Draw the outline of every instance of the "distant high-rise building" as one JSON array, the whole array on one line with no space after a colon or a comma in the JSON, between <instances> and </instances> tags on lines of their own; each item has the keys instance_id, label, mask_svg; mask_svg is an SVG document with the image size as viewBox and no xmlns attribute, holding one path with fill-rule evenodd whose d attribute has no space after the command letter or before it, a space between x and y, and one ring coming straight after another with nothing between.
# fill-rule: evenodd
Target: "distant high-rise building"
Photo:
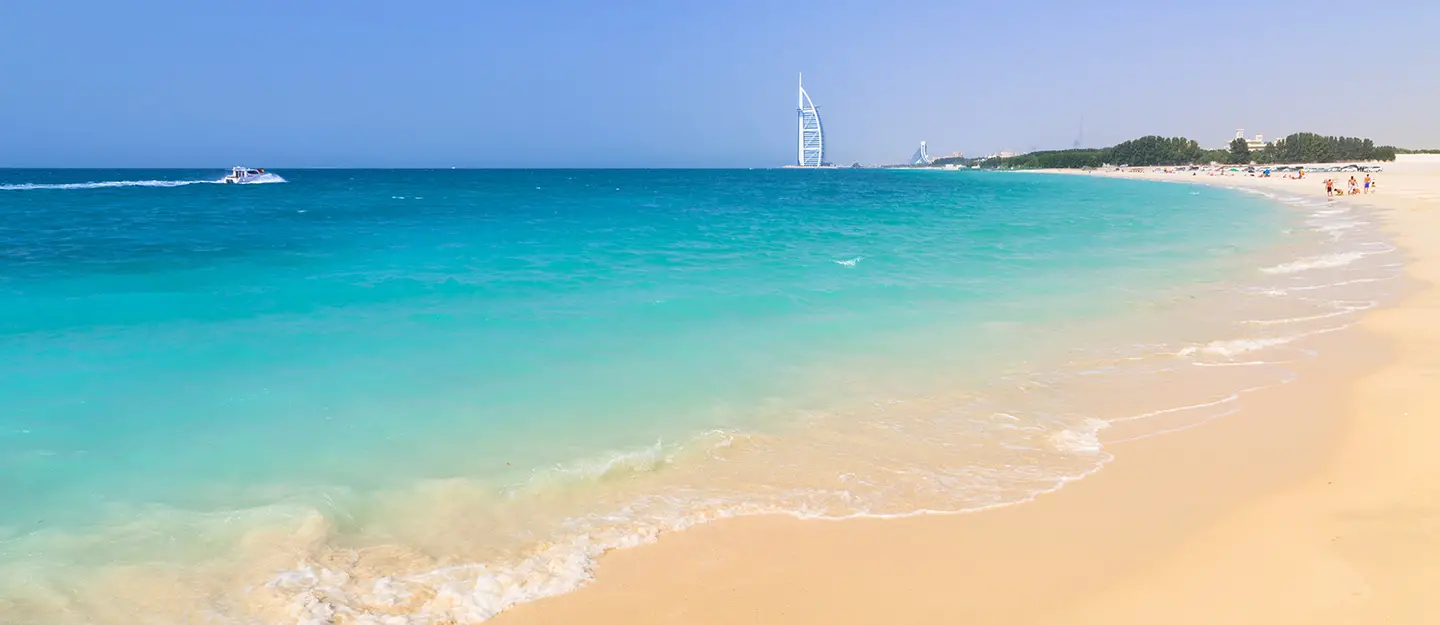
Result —
<instances>
[{"instance_id":1,"label":"distant high-rise building","mask_svg":"<svg viewBox=\"0 0 1440 625\"><path fill-rule=\"evenodd\" d=\"M798 140L798 167L821 167L824 163L824 151L823 128L818 110L813 103L803 87L803 75L799 87L799 100L798 115L799 119Z\"/></svg>"},{"instance_id":2,"label":"distant high-rise building","mask_svg":"<svg viewBox=\"0 0 1440 625\"><path fill-rule=\"evenodd\" d=\"M910 165L928 165L932 163L931 157L929 156L927 144L925 141L921 141L918 149L912 156Z\"/></svg>"}]
</instances>

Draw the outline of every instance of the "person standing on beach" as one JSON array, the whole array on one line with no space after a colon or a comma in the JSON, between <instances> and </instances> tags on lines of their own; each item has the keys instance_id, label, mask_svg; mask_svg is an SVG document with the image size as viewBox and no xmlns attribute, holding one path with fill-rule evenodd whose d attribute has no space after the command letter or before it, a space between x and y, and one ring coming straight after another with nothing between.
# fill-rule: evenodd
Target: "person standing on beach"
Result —
<instances>
[{"instance_id":1,"label":"person standing on beach","mask_svg":"<svg viewBox=\"0 0 1440 625\"><path fill-rule=\"evenodd\" d=\"M1325 179L1324 183L1327 195L1327 197L1333 197L1334 193L1334 183L1333 179Z\"/></svg>"},{"instance_id":2,"label":"person standing on beach","mask_svg":"<svg viewBox=\"0 0 1440 625\"><path fill-rule=\"evenodd\" d=\"M1368 194L1371 192L1372 180L1369 174L1367 174L1363 181L1364 194Z\"/></svg>"},{"instance_id":3,"label":"person standing on beach","mask_svg":"<svg viewBox=\"0 0 1440 625\"><path fill-rule=\"evenodd\" d=\"M1349 179L1348 184L1349 191L1349 195L1359 194L1358 185L1356 178L1352 175Z\"/></svg>"}]
</instances>

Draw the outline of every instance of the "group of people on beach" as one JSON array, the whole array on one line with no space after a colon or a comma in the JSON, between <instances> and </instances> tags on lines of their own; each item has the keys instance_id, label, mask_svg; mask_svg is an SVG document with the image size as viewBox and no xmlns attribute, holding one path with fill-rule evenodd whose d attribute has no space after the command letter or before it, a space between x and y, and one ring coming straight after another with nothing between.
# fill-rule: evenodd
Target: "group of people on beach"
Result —
<instances>
[{"instance_id":1,"label":"group of people on beach","mask_svg":"<svg viewBox=\"0 0 1440 625\"><path fill-rule=\"evenodd\" d=\"M1348 181L1348 194L1343 190L1338 188L1338 183L1333 179L1327 179L1324 181L1327 197L1332 197L1348 195L1362 194L1362 183L1357 181L1356 177L1351 176ZM1363 193L1368 194L1374 192L1376 188L1376 181L1367 173L1363 180Z\"/></svg>"}]
</instances>

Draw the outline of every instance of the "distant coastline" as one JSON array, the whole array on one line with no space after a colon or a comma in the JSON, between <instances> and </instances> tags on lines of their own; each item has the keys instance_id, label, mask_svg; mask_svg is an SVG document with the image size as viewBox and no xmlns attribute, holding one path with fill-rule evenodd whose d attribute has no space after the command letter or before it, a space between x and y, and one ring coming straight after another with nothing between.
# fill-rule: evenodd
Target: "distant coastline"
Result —
<instances>
[{"instance_id":1,"label":"distant coastline","mask_svg":"<svg viewBox=\"0 0 1440 625\"><path fill-rule=\"evenodd\" d=\"M1010 156L991 156L970 158L959 156L937 158L927 168L960 167L987 169L1090 169L1132 166L1136 167L1214 165L1275 165L1381 161L1394 161L1396 154L1434 153L1438 150L1413 150L1376 145L1372 139L1300 132L1255 149L1251 143L1239 137L1224 148L1204 149L1195 140L1184 137L1145 136L1104 148L1084 148L1038 151Z\"/></svg>"}]
</instances>

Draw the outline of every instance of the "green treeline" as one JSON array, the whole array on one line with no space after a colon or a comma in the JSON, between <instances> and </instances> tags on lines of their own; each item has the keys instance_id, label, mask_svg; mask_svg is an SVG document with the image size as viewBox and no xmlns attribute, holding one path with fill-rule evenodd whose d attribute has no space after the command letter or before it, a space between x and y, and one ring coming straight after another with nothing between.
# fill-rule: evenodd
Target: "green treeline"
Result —
<instances>
[{"instance_id":1,"label":"green treeline","mask_svg":"<svg viewBox=\"0 0 1440 625\"><path fill-rule=\"evenodd\" d=\"M1226 148L1208 150L1200 147L1196 141L1182 137L1147 136L1127 141L1108 148L1040 151L1011 157L982 159L943 158L932 163L938 166L949 164L978 164L985 168L1011 168L1015 169L1056 168L1066 169L1124 165L1149 167L1159 166L1200 165L1215 163L1246 164L1325 163L1343 161L1393 161L1399 150L1389 146L1377 146L1369 139L1320 135L1312 133L1295 133L1277 141L1264 149L1251 151L1243 140L1233 142Z\"/></svg>"},{"instance_id":2,"label":"green treeline","mask_svg":"<svg viewBox=\"0 0 1440 625\"><path fill-rule=\"evenodd\" d=\"M1440 154L1440 149L1406 149L1396 148L1396 154Z\"/></svg>"},{"instance_id":3,"label":"green treeline","mask_svg":"<svg viewBox=\"0 0 1440 625\"><path fill-rule=\"evenodd\" d=\"M1097 149L1071 149L1067 150L1039 151L1013 157L982 159L945 158L936 160L933 165L960 164L978 164L984 168L1057 169L1090 168L1100 167L1107 162L1108 154L1107 150Z\"/></svg>"},{"instance_id":4,"label":"green treeline","mask_svg":"<svg viewBox=\"0 0 1440 625\"><path fill-rule=\"evenodd\" d=\"M1277 141L1267 149L1256 153L1257 162L1290 163L1327 163L1339 161L1365 161L1370 160L1393 161L1397 152L1396 148L1388 146L1377 146L1369 139L1346 137L1323 136L1312 133L1296 133ZM1261 162L1261 158L1269 159Z\"/></svg>"}]
</instances>

